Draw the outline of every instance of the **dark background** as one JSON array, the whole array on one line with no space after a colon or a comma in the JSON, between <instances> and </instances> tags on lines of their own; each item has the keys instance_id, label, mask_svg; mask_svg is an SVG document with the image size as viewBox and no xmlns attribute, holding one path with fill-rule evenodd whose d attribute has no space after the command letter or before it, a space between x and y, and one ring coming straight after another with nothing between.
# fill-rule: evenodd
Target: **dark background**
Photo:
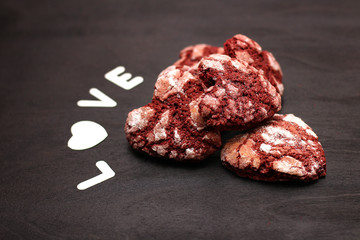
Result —
<instances>
[{"instance_id":1,"label":"dark background","mask_svg":"<svg viewBox=\"0 0 360 240\"><path fill-rule=\"evenodd\" d=\"M360 239L360 165L359 161L360 117L360 60L360 1L213 1L117 1L113 0L31 1L8 0L0 2L0 150L0 239ZM263 183L238 177L221 166L218 153L200 164L180 164L157 159L135 153L129 148L122 128L129 110L143 106L151 100L154 85L158 73L176 60L180 50L187 45L205 43L221 46L224 41L237 33L248 35L274 54L283 68L285 89L282 113L292 113L300 117L314 129L323 145L327 159L327 177L311 184L277 183ZM71 125L82 120L90 120L102 124L109 134L107 139L95 147L84 151L74 151L67 147ZM105 79L103 74L120 65L125 66L127 72L144 77L145 81L130 91L123 90ZM88 92L94 86L114 99L119 105L114 108L81 108L76 105L77 100L93 98ZM77 184L100 173L94 164L100 160L106 161L115 172L115 177L84 191L77 190Z\"/></svg>"}]
</instances>

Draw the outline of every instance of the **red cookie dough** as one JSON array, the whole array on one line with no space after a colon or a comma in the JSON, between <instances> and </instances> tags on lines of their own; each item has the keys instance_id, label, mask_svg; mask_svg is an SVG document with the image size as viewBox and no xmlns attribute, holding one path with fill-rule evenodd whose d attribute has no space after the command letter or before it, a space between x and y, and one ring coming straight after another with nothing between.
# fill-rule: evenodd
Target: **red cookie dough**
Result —
<instances>
[{"instance_id":1,"label":"red cookie dough","mask_svg":"<svg viewBox=\"0 0 360 240\"><path fill-rule=\"evenodd\" d=\"M225 144L221 152L221 158L222 162L226 167L240 176L257 180L268 181L272 182L277 181L302 181L306 182L315 180L326 175L326 161L323 149L319 141L317 136L308 125L304 123L301 119L291 114L283 115L275 114L275 116L265 124L245 134L236 136Z\"/></svg>"},{"instance_id":2,"label":"red cookie dough","mask_svg":"<svg viewBox=\"0 0 360 240\"><path fill-rule=\"evenodd\" d=\"M198 100L198 106L200 114L203 118L207 125L222 130L246 130L273 116L277 112L281 109L281 97L274 86L265 78L262 71L255 68L250 65L245 61L220 54L214 54L203 58L199 63L198 69L200 78L206 87L204 93Z\"/></svg>"},{"instance_id":3,"label":"red cookie dough","mask_svg":"<svg viewBox=\"0 0 360 240\"><path fill-rule=\"evenodd\" d=\"M282 83L282 72L279 64L271 53L267 51L263 51L261 47L258 43L244 35L238 34L233 37L227 40L224 45L225 54L229 55L231 57L246 61L252 66L260 70L264 71L265 78L269 80L273 86L275 86L278 92L282 95L284 90L284 87Z\"/></svg>"}]
</instances>

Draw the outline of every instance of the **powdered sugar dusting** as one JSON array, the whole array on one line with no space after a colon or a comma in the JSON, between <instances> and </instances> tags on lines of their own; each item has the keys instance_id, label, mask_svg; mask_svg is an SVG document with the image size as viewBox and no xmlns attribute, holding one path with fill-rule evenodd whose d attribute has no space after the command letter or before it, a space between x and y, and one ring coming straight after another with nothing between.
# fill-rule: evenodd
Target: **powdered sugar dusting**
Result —
<instances>
[{"instance_id":1,"label":"powdered sugar dusting","mask_svg":"<svg viewBox=\"0 0 360 240\"><path fill-rule=\"evenodd\" d=\"M318 136L309 128L310 129L306 129L306 132L316 138L318 138Z\"/></svg>"},{"instance_id":2,"label":"powdered sugar dusting","mask_svg":"<svg viewBox=\"0 0 360 240\"><path fill-rule=\"evenodd\" d=\"M211 59L224 62L232 60L231 59L231 57L227 56L229 55L219 54L212 54L208 57Z\"/></svg>"},{"instance_id":3,"label":"powdered sugar dusting","mask_svg":"<svg viewBox=\"0 0 360 240\"><path fill-rule=\"evenodd\" d=\"M299 126L304 129L309 128L309 126L299 118L295 116L292 114L288 114L282 119L285 121L297 124Z\"/></svg>"},{"instance_id":4,"label":"powdered sugar dusting","mask_svg":"<svg viewBox=\"0 0 360 240\"><path fill-rule=\"evenodd\" d=\"M196 153L194 149L195 148L188 148L187 150L186 148L185 155L186 153L185 157L189 159L195 158L196 157Z\"/></svg>"},{"instance_id":5,"label":"powdered sugar dusting","mask_svg":"<svg viewBox=\"0 0 360 240\"><path fill-rule=\"evenodd\" d=\"M254 106L252 102L253 101L248 100L248 102L242 106L244 109L244 116L243 118L245 123L249 122L254 119L254 115L253 113L255 112L255 108L252 106Z\"/></svg>"},{"instance_id":6,"label":"powdered sugar dusting","mask_svg":"<svg viewBox=\"0 0 360 240\"><path fill-rule=\"evenodd\" d=\"M258 43L244 35L240 34L238 34L234 36L237 40L237 45L238 43L240 47L246 48L248 44L251 47L255 49L259 52L263 51L262 50L261 46Z\"/></svg>"},{"instance_id":7,"label":"powdered sugar dusting","mask_svg":"<svg viewBox=\"0 0 360 240\"><path fill-rule=\"evenodd\" d=\"M160 141L158 140L164 139L167 137L166 130L166 126L168 125L169 115L170 110L168 110L161 115L161 119L159 121L155 126L153 130L154 138L155 141Z\"/></svg>"},{"instance_id":8,"label":"powdered sugar dusting","mask_svg":"<svg viewBox=\"0 0 360 240\"><path fill-rule=\"evenodd\" d=\"M205 44L199 44L197 45L196 45L193 47L192 56L193 59L200 57L202 57L204 53L204 49L208 46Z\"/></svg>"},{"instance_id":9,"label":"powdered sugar dusting","mask_svg":"<svg viewBox=\"0 0 360 240\"><path fill-rule=\"evenodd\" d=\"M225 109L224 114L227 119L230 119L232 117L233 113L237 112L239 107L238 106L234 100L233 99L229 99L228 102L227 108Z\"/></svg>"},{"instance_id":10,"label":"powdered sugar dusting","mask_svg":"<svg viewBox=\"0 0 360 240\"><path fill-rule=\"evenodd\" d=\"M265 144L264 143L260 145L260 150L263 151L267 153L269 153L272 147L271 145Z\"/></svg>"},{"instance_id":11,"label":"powdered sugar dusting","mask_svg":"<svg viewBox=\"0 0 360 240\"><path fill-rule=\"evenodd\" d=\"M192 101L189 105L190 111L190 115L192 122L192 124L198 129L196 130L201 130L205 128L205 123L199 112L199 101L201 100L200 97L195 100Z\"/></svg>"},{"instance_id":12,"label":"powdered sugar dusting","mask_svg":"<svg viewBox=\"0 0 360 240\"><path fill-rule=\"evenodd\" d=\"M226 90L223 88L218 88L218 90L214 93L217 98L219 98L223 96L224 94L225 96Z\"/></svg>"},{"instance_id":13,"label":"powdered sugar dusting","mask_svg":"<svg viewBox=\"0 0 360 240\"><path fill-rule=\"evenodd\" d=\"M268 111L263 107L260 107L258 110L258 111L261 117L262 116L264 118L268 115Z\"/></svg>"},{"instance_id":14,"label":"powdered sugar dusting","mask_svg":"<svg viewBox=\"0 0 360 240\"><path fill-rule=\"evenodd\" d=\"M234 54L236 54L236 58L243 61L250 63L253 63L254 61L251 57L249 53L245 51L238 51Z\"/></svg>"},{"instance_id":15,"label":"powdered sugar dusting","mask_svg":"<svg viewBox=\"0 0 360 240\"><path fill-rule=\"evenodd\" d=\"M205 97L203 99L203 103L206 105L213 107L215 109L217 109L220 104L220 103L219 99L213 97L209 95L205 95Z\"/></svg>"},{"instance_id":16,"label":"powdered sugar dusting","mask_svg":"<svg viewBox=\"0 0 360 240\"><path fill-rule=\"evenodd\" d=\"M239 70L244 72L248 72L247 68L246 67L248 66L248 62L246 61L241 61L241 62L236 59L231 59L231 62L234 67Z\"/></svg>"},{"instance_id":17,"label":"powdered sugar dusting","mask_svg":"<svg viewBox=\"0 0 360 240\"><path fill-rule=\"evenodd\" d=\"M181 142L181 138L178 132L178 130L179 129L175 128L174 133L174 140L176 144L177 142L177 144Z\"/></svg>"},{"instance_id":18,"label":"powdered sugar dusting","mask_svg":"<svg viewBox=\"0 0 360 240\"><path fill-rule=\"evenodd\" d=\"M284 85L282 83L278 83L277 81L276 85L277 89L278 89L280 94L283 95L284 91Z\"/></svg>"},{"instance_id":19,"label":"powdered sugar dusting","mask_svg":"<svg viewBox=\"0 0 360 240\"><path fill-rule=\"evenodd\" d=\"M219 71L224 71L224 68L222 64L221 63L221 62L214 60L210 60L206 59L208 60L203 60L202 62L205 68L210 68L215 69Z\"/></svg>"},{"instance_id":20,"label":"powdered sugar dusting","mask_svg":"<svg viewBox=\"0 0 360 240\"><path fill-rule=\"evenodd\" d=\"M238 162L239 166L237 166L241 169L245 169L247 166L251 165L254 169L258 169L260 165L260 159L257 152L255 151L254 150L255 143L252 139L248 139L245 143L245 144L241 146L239 152L241 157L241 161Z\"/></svg>"},{"instance_id":21,"label":"powdered sugar dusting","mask_svg":"<svg viewBox=\"0 0 360 240\"><path fill-rule=\"evenodd\" d=\"M161 72L159 75L155 85L154 96L158 97L163 100L165 99L171 94L178 91L178 80L181 75L181 73L179 69L178 68L177 70L175 66L170 66Z\"/></svg>"},{"instance_id":22,"label":"powdered sugar dusting","mask_svg":"<svg viewBox=\"0 0 360 240\"><path fill-rule=\"evenodd\" d=\"M273 162L273 169L279 172L286 173L286 174L295 175L300 177L305 175L306 173L306 171L304 167L302 162L291 157L287 156L286 156L281 159Z\"/></svg>"},{"instance_id":23,"label":"powdered sugar dusting","mask_svg":"<svg viewBox=\"0 0 360 240\"><path fill-rule=\"evenodd\" d=\"M178 154L175 150L171 150L169 156L169 158L175 158L179 155Z\"/></svg>"},{"instance_id":24,"label":"powdered sugar dusting","mask_svg":"<svg viewBox=\"0 0 360 240\"><path fill-rule=\"evenodd\" d=\"M281 71L279 63L277 62L272 54L272 53L265 51L263 51L263 56L264 54L267 59L269 64L269 65L273 70L277 71Z\"/></svg>"},{"instance_id":25,"label":"powdered sugar dusting","mask_svg":"<svg viewBox=\"0 0 360 240\"><path fill-rule=\"evenodd\" d=\"M226 85L227 93L229 95L234 98L236 98L238 96L239 92L239 88L236 87L232 84L230 83Z\"/></svg>"},{"instance_id":26,"label":"powdered sugar dusting","mask_svg":"<svg viewBox=\"0 0 360 240\"><path fill-rule=\"evenodd\" d=\"M132 132L143 129L148 125L148 121L153 115L154 117L155 112L152 108L148 107L142 107L137 109L136 109L129 113L127 123L129 127L128 132Z\"/></svg>"},{"instance_id":27,"label":"powdered sugar dusting","mask_svg":"<svg viewBox=\"0 0 360 240\"><path fill-rule=\"evenodd\" d=\"M316 175L316 171L318 170L320 166L318 162L314 161L312 167L311 165L311 170L310 174L312 175Z\"/></svg>"},{"instance_id":28,"label":"powdered sugar dusting","mask_svg":"<svg viewBox=\"0 0 360 240\"><path fill-rule=\"evenodd\" d=\"M151 149L161 156L166 156L164 155L168 152L167 151L168 146L166 145L162 145L158 144L160 145L153 145Z\"/></svg>"},{"instance_id":29,"label":"powdered sugar dusting","mask_svg":"<svg viewBox=\"0 0 360 240\"><path fill-rule=\"evenodd\" d=\"M269 126L265 126L267 127L263 127L264 132L261 135L262 137L265 141L274 145L284 144L286 143L290 145L295 145L295 136L289 131L285 129L279 127Z\"/></svg>"}]
</instances>

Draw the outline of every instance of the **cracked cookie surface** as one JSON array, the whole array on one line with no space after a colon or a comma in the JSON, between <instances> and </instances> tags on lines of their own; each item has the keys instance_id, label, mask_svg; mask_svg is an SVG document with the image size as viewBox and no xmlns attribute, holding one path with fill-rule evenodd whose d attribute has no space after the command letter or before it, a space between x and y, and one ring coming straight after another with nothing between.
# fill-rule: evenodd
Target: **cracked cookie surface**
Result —
<instances>
[{"instance_id":1,"label":"cracked cookie surface","mask_svg":"<svg viewBox=\"0 0 360 240\"><path fill-rule=\"evenodd\" d=\"M284 88L282 81L283 74L280 66L271 52L263 50L259 44L246 36L241 34L238 34L227 40L224 44L224 48L225 54L237 59L246 61L252 66L259 70L263 71L265 76L277 90L283 96Z\"/></svg>"},{"instance_id":2,"label":"cracked cookie surface","mask_svg":"<svg viewBox=\"0 0 360 240\"><path fill-rule=\"evenodd\" d=\"M152 102L143 107L134 110L129 113L125 126L125 132L128 141L133 148L147 153L152 156L169 158L179 161L197 161L202 160L210 155L219 149L221 145L221 136L219 130L207 127L200 115L197 106L198 98L204 91L203 85L199 78L193 75L193 72L189 66L178 67L173 64L160 73L156 83Z\"/></svg>"},{"instance_id":3,"label":"cracked cookie surface","mask_svg":"<svg viewBox=\"0 0 360 240\"><path fill-rule=\"evenodd\" d=\"M245 130L253 127L265 120L270 118L281 109L281 97L274 86L265 78L262 71L251 66L245 61L220 54L214 54L203 58L199 63L198 69L199 73L199 77L207 87L200 98L199 105L199 111L207 125L222 130Z\"/></svg>"},{"instance_id":4,"label":"cracked cookie surface","mask_svg":"<svg viewBox=\"0 0 360 240\"><path fill-rule=\"evenodd\" d=\"M257 180L268 181L288 181L297 180L306 182L315 180L326 175L326 161L324 152L317 136L310 127L299 118L291 114L284 115L276 114L273 118L263 125L247 133L235 137L225 144L221 152L221 160L226 167L240 176Z\"/></svg>"}]
</instances>

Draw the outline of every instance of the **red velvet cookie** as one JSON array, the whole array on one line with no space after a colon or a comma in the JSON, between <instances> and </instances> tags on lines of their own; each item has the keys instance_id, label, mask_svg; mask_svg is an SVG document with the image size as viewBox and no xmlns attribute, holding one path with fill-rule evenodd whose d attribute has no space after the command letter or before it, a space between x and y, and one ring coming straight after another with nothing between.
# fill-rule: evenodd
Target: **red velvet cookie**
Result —
<instances>
[{"instance_id":1,"label":"red velvet cookie","mask_svg":"<svg viewBox=\"0 0 360 240\"><path fill-rule=\"evenodd\" d=\"M192 75L189 71L185 71L174 66L170 66L159 75L158 80L155 85L154 97L151 103L143 107L134 110L129 113L125 126L125 131L127 139L133 148L147 153L150 155L171 158L180 161L197 161L205 158L213 153L221 147L221 139L220 132L215 129L211 129L206 126L199 114L196 103L196 99L204 91L200 80Z\"/></svg>"},{"instance_id":2,"label":"red velvet cookie","mask_svg":"<svg viewBox=\"0 0 360 240\"><path fill-rule=\"evenodd\" d=\"M259 44L254 41L246 36L238 34L233 37L227 40L224 45L225 54L229 55L231 57L246 61L252 66L260 70L260 69L264 71L265 78L269 80L273 86L275 86L278 92L282 95L284 90L284 87L282 83L282 72L279 64L271 53L267 51L263 51Z\"/></svg>"},{"instance_id":3,"label":"red velvet cookie","mask_svg":"<svg viewBox=\"0 0 360 240\"><path fill-rule=\"evenodd\" d=\"M206 87L204 93L200 98L198 103L199 113L206 123L206 125L222 130L245 130L256 125L265 120L270 118L281 109L281 97L274 87L264 76L262 71L251 66L245 61L220 54L214 54L203 58L199 63L198 70L198 74L203 83Z\"/></svg>"},{"instance_id":4,"label":"red velvet cookie","mask_svg":"<svg viewBox=\"0 0 360 240\"><path fill-rule=\"evenodd\" d=\"M201 160L217 150L221 145L220 130L231 129L247 129L269 118L276 112L280 110L281 104L281 98L274 87L264 78L263 71L250 66L248 62L224 55L224 49L204 44L185 47L180 53L180 59L160 73L156 83L152 102L142 108L136 109L129 113L125 128L126 137L133 148L143 151L151 155L172 158L180 161L185 160Z\"/></svg>"},{"instance_id":5,"label":"red velvet cookie","mask_svg":"<svg viewBox=\"0 0 360 240\"><path fill-rule=\"evenodd\" d=\"M236 136L225 144L221 152L221 160L226 167L240 176L263 181L291 181L295 180L307 182L326 176L326 161L323 149L319 141L317 136L308 125L304 123L301 119L291 114L283 115L277 114L265 124L245 134Z\"/></svg>"}]
</instances>

